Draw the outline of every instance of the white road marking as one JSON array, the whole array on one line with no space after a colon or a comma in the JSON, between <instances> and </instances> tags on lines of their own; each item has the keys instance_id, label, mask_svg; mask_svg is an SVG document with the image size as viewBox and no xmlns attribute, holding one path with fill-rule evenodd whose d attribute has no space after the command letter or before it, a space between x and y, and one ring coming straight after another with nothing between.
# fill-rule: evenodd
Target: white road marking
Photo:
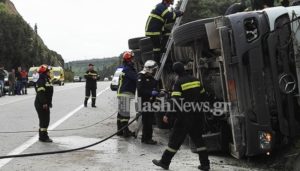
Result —
<instances>
[{"instance_id":1,"label":"white road marking","mask_svg":"<svg viewBox=\"0 0 300 171\"><path fill-rule=\"evenodd\" d=\"M38 138L38 134L31 138L20 146L15 149L6 155L16 155L20 154L31 146L35 143L37 142ZM68 114L53 124L49 127L49 130L53 130L76 113L84 107L85 106L81 105L80 106L76 108L76 109L72 111ZM14 158L7 158L9 159L4 159L0 160L0 169L12 160ZM102 94L106 91L109 90L109 87L106 88L98 93L97 96L101 95Z\"/></svg>"}]
</instances>

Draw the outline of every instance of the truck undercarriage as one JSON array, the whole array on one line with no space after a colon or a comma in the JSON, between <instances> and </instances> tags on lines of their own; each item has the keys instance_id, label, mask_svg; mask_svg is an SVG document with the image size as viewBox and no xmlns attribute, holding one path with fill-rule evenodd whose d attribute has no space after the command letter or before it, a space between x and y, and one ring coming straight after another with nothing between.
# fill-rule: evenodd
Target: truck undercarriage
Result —
<instances>
[{"instance_id":1,"label":"truck undercarriage","mask_svg":"<svg viewBox=\"0 0 300 171\"><path fill-rule=\"evenodd\" d=\"M300 135L300 100L299 95L300 89L299 85L300 81L300 40L299 25L300 7L277 7L259 11L244 12L221 17L198 20L181 25L173 33L174 44L161 78L165 89L171 91L175 76L172 70L172 63L179 61L185 64L186 71L200 79L209 95L209 103L222 102L230 105L223 115L216 115L210 112L205 114L204 136L209 149L228 151L237 158L269 153L275 148L285 144L287 139ZM146 52L141 51L141 56Z\"/></svg>"}]
</instances>

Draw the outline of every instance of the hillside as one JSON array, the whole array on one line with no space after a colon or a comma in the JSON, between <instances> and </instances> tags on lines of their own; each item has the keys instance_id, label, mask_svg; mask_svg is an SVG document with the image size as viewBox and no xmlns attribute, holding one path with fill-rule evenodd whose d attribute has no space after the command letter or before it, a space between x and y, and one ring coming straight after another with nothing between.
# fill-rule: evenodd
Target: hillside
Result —
<instances>
[{"instance_id":1,"label":"hillside","mask_svg":"<svg viewBox=\"0 0 300 171\"><path fill-rule=\"evenodd\" d=\"M102 79L105 77L109 77L114 74L115 70L120 64L120 62L119 57L111 57L109 58L95 59L87 60L73 61L66 63L65 64L65 68L72 71L74 74L82 77L86 71L90 63L94 65L95 72L96 70L100 76L101 80Z\"/></svg>"},{"instance_id":2,"label":"hillside","mask_svg":"<svg viewBox=\"0 0 300 171\"><path fill-rule=\"evenodd\" d=\"M61 55L56 52L51 50L46 46L41 38L38 34L38 30L37 26L33 29L22 17L18 12L13 3L9 0L0 0L0 63L3 64L6 69L17 68L15 67L21 66L27 68L35 65L36 66L42 64L48 64L54 66L63 66L64 61Z\"/></svg>"}]
</instances>

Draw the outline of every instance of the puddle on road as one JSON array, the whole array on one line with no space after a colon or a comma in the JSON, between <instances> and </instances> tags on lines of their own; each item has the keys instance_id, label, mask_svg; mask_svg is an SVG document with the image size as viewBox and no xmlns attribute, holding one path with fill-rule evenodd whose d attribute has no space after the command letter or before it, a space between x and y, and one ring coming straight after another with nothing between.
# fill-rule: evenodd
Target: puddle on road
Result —
<instances>
[{"instance_id":1,"label":"puddle on road","mask_svg":"<svg viewBox=\"0 0 300 171\"><path fill-rule=\"evenodd\" d=\"M84 150L89 150L98 151L102 154L118 154L123 152L132 151L134 150L133 145L122 139L114 138L113 138L104 142L89 148L88 148ZM77 148L85 146L101 141L103 139L94 138L90 138L78 136L69 136L67 137L58 137L54 138L54 142L60 147L71 149Z\"/></svg>"},{"instance_id":2,"label":"puddle on road","mask_svg":"<svg viewBox=\"0 0 300 171\"><path fill-rule=\"evenodd\" d=\"M78 162L80 158L83 163L88 162L92 165L89 166L95 166L99 167L99 165L104 168L113 168L117 166L113 163L122 163L122 167L146 168L151 170L157 168L153 166L151 160L160 156L165 146L154 146L142 145L139 140L133 139L128 139L128 140L117 137L113 137L113 138L95 146L83 150L79 153L72 153L69 159ZM78 136L70 136L66 137L58 137L54 138L54 143L62 149L71 149L85 146L101 141L101 138L90 138ZM197 157L188 150L181 150L172 163L172 168L176 170L184 168L194 169L197 170L195 166L199 165L198 164ZM253 171L257 169L231 165L227 165L231 162L218 163L216 159L211 156L212 168L213 171Z\"/></svg>"}]
</instances>

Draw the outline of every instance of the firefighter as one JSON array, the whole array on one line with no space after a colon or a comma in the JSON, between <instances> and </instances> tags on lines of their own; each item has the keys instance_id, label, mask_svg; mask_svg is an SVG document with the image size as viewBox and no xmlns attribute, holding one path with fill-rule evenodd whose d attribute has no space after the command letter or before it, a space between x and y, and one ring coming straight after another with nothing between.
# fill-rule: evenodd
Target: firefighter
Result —
<instances>
[{"instance_id":1,"label":"firefighter","mask_svg":"<svg viewBox=\"0 0 300 171\"><path fill-rule=\"evenodd\" d=\"M131 51L127 51L123 53L123 69L121 75L120 73L119 81L119 85L117 93L118 101L118 108L117 125L117 129L119 130L127 125L129 121L130 117L130 101L135 98L136 87L137 77L137 73L134 67L134 60L133 62L134 55ZM117 136L122 136L127 137L134 136L134 133L130 131L128 127L127 127L122 131L118 132Z\"/></svg>"},{"instance_id":2,"label":"firefighter","mask_svg":"<svg viewBox=\"0 0 300 171\"><path fill-rule=\"evenodd\" d=\"M144 65L144 69L138 74L137 88L139 100L142 100L140 101L143 105L146 102L154 102L156 96L160 95L159 94L157 86L157 82L154 78L154 75L158 67L158 66L156 62L152 60L147 60ZM143 127L141 143L149 144L153 145L158 143L152 139L153 130L152 125L154 117L154 112L148 111L141 111L142 115L142 119Z\"/></svg>"},{"instance_id":3,"label":"firefighter","mask_svg":"<svg viewBox=\"0 0 300 171\"><path fill-rule=\"evenodd\" d=\"M40 75L40 76L36 84L37 88L37 92L35 100L35 107L38 114L39 120L39 140L42 142L52 142L48 135L47 129L49 125L50 119L50 109L52 106L53 87L50 81L50 71L47 65L43 65L41 66L40 66L38 71Z\"/></svg>"},{"instance_id":4,"label":"firefighter","mask_svg":"<svg viewBox=\"0 0 300 171\"><path fill-rule=\"evenodd\" d=\"M201 165L198 168L201 170L208 171L210 168L207 149L202 138L202 120L203 114L201 111L184 109L179 109L178 107L174 109L176 112L176 120L169 140L168 147L164 152L162 156L161 160L153 160L152 162L156 165L168 170L170 164L173 157L179 149L181 145L184 141L187 135L189 135L196 146L197 147L197 151ZM178 77L173 87L172 94L171 93L172 100L183 100L184 107L186 103L197 103L206 100L205 91L199 80L185 73L184 66L181 62L176 62L173 66L173 70L178 76ZM162 119L167 123L168 121L168 116L166 116ZM181 102L176 101L181 105Z\"/></svg>"},{"instance_id":5,"label":"firefighter","mask_svg":"<svg viewBox=\"0 0 300 171\"><path fill-rule=\"evenodd\" d=\"M85 94L84 107L87 107L87 103L91 93L92 95L92 105L90 105L94 108L96 108L96 104L95 106L96 101L96 97L97 81L97 72L93 69L94 65L93 64L89 64L88 66L88 70L86 72L84 76L86 80Z\"/></svg>"},{"instance_id":6,"label":"firefighter","mask_svg":"<svg viewBox=\"0 0 300 171\"><path fill-rule=\"evenodd\" d=\"M171 23L175 21L177 17L183 16L183 12L179 11L175 11L173 12L169 10L169 5L173 4L173 0L163 0L162 2L156 5L155 9L152 10L150 14L146 23L145 30L145 35L151 38L151 40L153 44L153 49L154 59L158 64L160 61L160 59L162 51L165 48L163 44L166 42L163 33L168 34L164 27L167 23Z\"/></svg>"}]
</instances>

